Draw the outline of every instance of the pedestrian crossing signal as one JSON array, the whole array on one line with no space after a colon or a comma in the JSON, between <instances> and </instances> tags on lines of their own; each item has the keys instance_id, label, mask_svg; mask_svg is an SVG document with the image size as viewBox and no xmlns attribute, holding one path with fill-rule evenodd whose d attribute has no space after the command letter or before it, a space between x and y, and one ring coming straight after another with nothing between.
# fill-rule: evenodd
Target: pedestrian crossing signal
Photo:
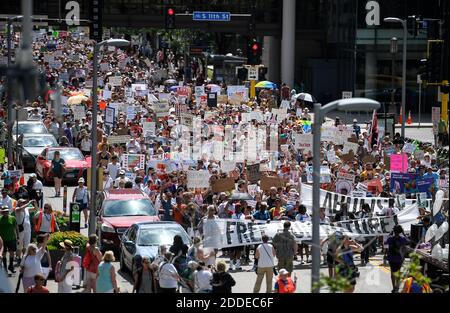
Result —
<instances>
[{"instance_id":1,"label":"pedestrian crossing signal","mask_svg":"<svg viewBox=\"0 0 450 313\"><path fill-rule=\"evenodd\" d=\"M165 13L165 27L168 29L174 29L175 27L175 9L171 7L167 7Z\"/></svg>"},{"instance_id":2,"label":"pedestrian crossing signal","mask_svg":"<svg viewBox=\"0 0 450 313\"><path fill-rule=\"evenodd\" d=\"M249 41L248 46L248 65L259 65L261 64L262 50L262 46L260 42L259 42L254 38L253 38Z\"/></svg>"}]
</instances>

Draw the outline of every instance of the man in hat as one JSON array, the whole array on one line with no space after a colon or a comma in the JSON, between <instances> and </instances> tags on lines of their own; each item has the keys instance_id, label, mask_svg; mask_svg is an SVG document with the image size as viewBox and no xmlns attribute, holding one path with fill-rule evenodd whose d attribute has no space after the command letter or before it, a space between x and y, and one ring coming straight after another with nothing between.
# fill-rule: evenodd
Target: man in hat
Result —
<instances>
[{"instance_id":1,"label":"man in hat","mask_svg":"<svg viewBox=\"0 0 450 313\"><path fill-rule=\"evenodd\" d=\"M83 212L85 221L85 228L87 228L88 216L88 208L90 199L89 197L89 193L86 186L84 186L85 181L83 177L80 177L78 181L78 185L75 189L73 194L72 201L78 203L80 208Z\"/></svg>"},{"instance_id":2,"label":"man in hat","mask_svg":"<svg viewBox=\"0 0 450 313\"><path fill-rule=\"evenodd\" d=\"M17 240L19 237L19 231L15 216L9 215L9 209L7 206L3 205L0 210L0 237L2 238L4 247L2 256L3 266L5 270L7 269L13 273L15 273L13 262L14 260L14 254L17 249ZM6 255L9 251L9 265L7 268L7 262Z\"/></svg>"},{"instance_id":3,"label":"man in hat","mask_svg":"<svg viewBox=\"0 0 450 313\"><path fill-rule=\"evenodd\" d=\"M36 211L38 207L36 200L32 200L28 201L24 199L19 199L18 204L14 212L16 220L18 224L19 235L18 236L18 246L17 253L18 263L20 264L22 254L24 254L31 240L31 233L30 212Z\"/></svg>"},{"instance_id":4,"label":"man in hat","mask_svg":"<svg viewBox=\"0 0 450 313\"><path fill-rule=\"evenodd\" d=\"M122 170L119 170L118 177L115 179L114 184L114 188L119 188L119 183L122 181L126 182L130 181L128 177L124 176L126 175L126 173L124 169L120 169Z\"/></svg>"},{"instance_id":5,"label":"man in hat","mask_svg":"<svg viewBox=\"0 0 450 313\"><path fill-rule=\"evenodd\" d=\"M295 277L294 276L294 281L290 276L290 275L289 271L284 268L283 268L279 270L279 275L275 283L274 290L275 293L295 293L296 287L297 278Z\"/></svg>"},{"instance_id":6,"label":"man in hat","mask_svg":"<svg viewBox=\"0 0 450 313\"><path fill-rule=\"evenodd\" d=\"M357 119L354 119L353 122L353 130L355 133L357 138L359 139L359 137L361 133L361 128L358 124L358 123Z\"/></svg>"},{"instance_id":7,"label":"man in hat","mask_svg":"<svg viewBox=\"0 0 450 313\"><path fill-rule=\"evenodd\" d=\"M4 206L8 208L9 209L9 213L12 213L13 207L13 199L9 196L8 191L9 190L5 189L6 188L2 189L2 195L0 199L0 206Z\"/></svg>"}]
</instances>

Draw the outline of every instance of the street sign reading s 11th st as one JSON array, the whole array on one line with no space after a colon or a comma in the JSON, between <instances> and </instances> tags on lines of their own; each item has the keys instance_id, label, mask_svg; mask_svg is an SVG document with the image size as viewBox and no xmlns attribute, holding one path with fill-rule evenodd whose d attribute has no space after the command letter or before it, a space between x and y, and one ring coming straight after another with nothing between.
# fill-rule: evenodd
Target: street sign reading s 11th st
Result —
<instances>
[{"instance_id":1,"label":"street sign reading s 11th st","mask_svg":"<svg viewBox=\"0 0 450 313\"><path fill-rule=\"evenodd\" d=\"M229 22L231 19L231 13L229 12L212 12L194 11L193 14L193 20L196 21L208 21L225 22Z\"/></svg>"}]
</instances>

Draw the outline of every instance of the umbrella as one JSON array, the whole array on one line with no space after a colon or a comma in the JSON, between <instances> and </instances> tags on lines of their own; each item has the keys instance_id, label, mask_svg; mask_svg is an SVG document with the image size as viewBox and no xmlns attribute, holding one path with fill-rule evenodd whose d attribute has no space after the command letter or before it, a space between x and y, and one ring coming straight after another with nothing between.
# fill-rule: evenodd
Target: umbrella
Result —
<instances>
[{"instance_id":1,"label":"umbrella","mask_svg":"<svg viewBox=\"0 0 450 313\"><path fill-rule=\"evenodd\" d=\"M215 84L210 84L206 85L206 88L210 89L215 88L221 88L219 85Z\"/></svg>"},{"instance_id":2,"label":"umbrella","mask_svg":"<svg viewBox=\"0 0 450 313\"><path fill-rule=\"evenodd\" d=\"M167 85L171 85L178 84L178 81L174 79L169 79L165 81L164 84Z\"/></svg>"},{"instance_id":3,"label":"umbrella","mask_svg":"<svg viewBox=\"0 0 450 313\"><path fill-rule=\"evenodd\" d=\"M173 86L168 89L171 91L172 91L176 92L180 86Z\"/></svg>"},{"instance_id":4,"label":"umbrella","mask_svg":"<svg viewBox=\"0 0 450 313\"><path fill-rule=\"evenodd\" d=\"M231 196L230 200L239 200L244 201L249 200L253 200L253 197L251 196L247 193L235 193Z\"/></svg>"},{"instance_id":5,"label":"umbrella","mask_svg":"<svg viewBox=\"0 0 450 313\"><path fill-rule=\"evenodd\" d=\"M258 83L255 86L255 88L259 88L272 89L276 89L276 85L277 86L275 83L268 81L262 81Z\"/></svg>"},{"instance_id":6,"label":"umbrella","mask_svg":"<svg viewBox=\"0 0 450 313\"><path fill-rule=\"evenodd\" d=\"M315 103L316 101L316 100L311 94L305 93L301 93L297 95L297 100L302 100L302 101Z\"/></svg>"},{"instance_id":7,"label":"umbrella","mask_svg":"<svg viewBox=\"0 0 450 313\"><path fill-rule=\"evenodd\" d=\"M87 96L83 95L75 95L77 96L73 96L69 98L68 97L67 104L70 105L76 105L81 103L84 102L88 101L90 99Z\"/></svg>"}]
</instances>

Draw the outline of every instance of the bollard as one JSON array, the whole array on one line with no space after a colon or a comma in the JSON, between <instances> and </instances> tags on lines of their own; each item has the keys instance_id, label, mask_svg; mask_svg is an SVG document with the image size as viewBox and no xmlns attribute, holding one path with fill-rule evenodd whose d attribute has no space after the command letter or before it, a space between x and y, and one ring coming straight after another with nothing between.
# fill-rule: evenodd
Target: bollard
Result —
<instances>
[{"instance_id":1,"label":"bollard","mask_svg":"<svg viewBox=\"0 0 450 313\"><path fill-rule=\"evenodd\" d=\"M67 185L65 185L63 189L63 211L64 215L66 215L67 209Z\"/></svg>"}]
</instances>

